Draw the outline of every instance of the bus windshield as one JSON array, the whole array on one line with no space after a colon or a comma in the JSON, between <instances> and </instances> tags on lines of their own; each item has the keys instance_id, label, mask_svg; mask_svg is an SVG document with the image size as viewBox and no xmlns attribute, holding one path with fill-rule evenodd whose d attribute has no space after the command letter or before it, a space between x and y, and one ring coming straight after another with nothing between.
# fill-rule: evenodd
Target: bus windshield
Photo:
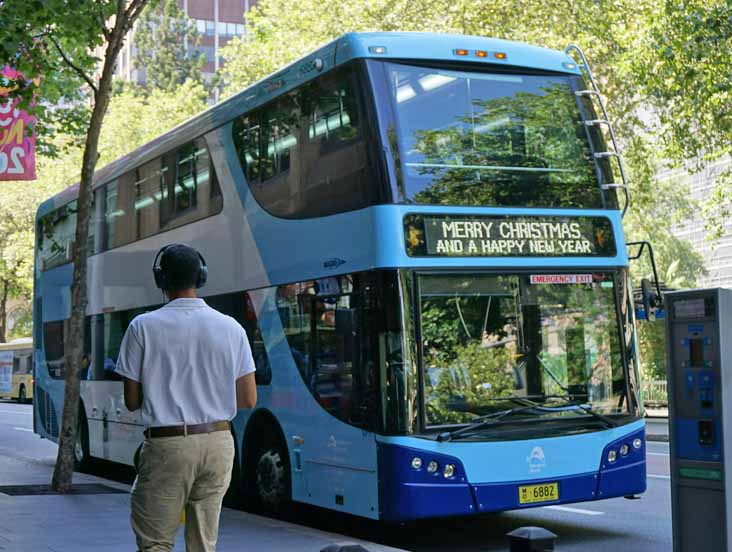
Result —
<instances>
[{"instance_id":1,"label":"bus windshield","mask_svg":"<svg viewBox=\"0 0 732 552\"><path fill-rule=\"evenodd\" d=\"M477 417L517 405L537 403L558 405L574 403L591 406L593 411L607 415L627 413L625 369L621 349L621 334L616 313L616 276L611 273L576 274L522 274L420 275L419 283L424 392L425 422L427 427L466 423ZM566 410L556 415L551 408L522 411L522 416L556 419L557 415L569 415Z\"/></svg>"},{"instance_id":2,"label":"bus windshield","mask_svg":"<svg viewBox=\"0 0 732 552\"><path fill-rule=\"evenodd\" d=\"M581 86L581 80L576 76L460 71L392 63L387 63L389 91L396 118L396 135L399 151L404 200L409 203L428 204L590 208L617 207L605 204L598 184L589 139L598 147L602 147L602 138L596 128L585 128L579 108L585 110L585 117L591 117L591 105L575 96L574 91ZM602 161L603 172L608 166Z\"/></svg>"}]
</instances>

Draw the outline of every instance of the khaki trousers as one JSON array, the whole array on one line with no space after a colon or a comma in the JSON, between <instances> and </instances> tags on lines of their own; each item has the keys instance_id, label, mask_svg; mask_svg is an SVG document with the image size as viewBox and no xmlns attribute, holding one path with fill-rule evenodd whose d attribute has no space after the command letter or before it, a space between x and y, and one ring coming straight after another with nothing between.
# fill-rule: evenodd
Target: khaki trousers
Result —
<instances>
[{"instance_id":1,"label":"khaki trousers","mask_svg":"<svg viewBox=\"0 0 732 552\"><path fill-rule=\"evenodd\" d=\"M139 455L138 474L131 492L131 524L136 537L138 549L142 552L168 552L173 550L175 537L181 518L181 513L185 508L185 540L187 552L215 552L220 514L224 495L230 483L234 456L234 444L232 436L227 430L210 433L146 439Z\"/></svg>"}]
</instances>

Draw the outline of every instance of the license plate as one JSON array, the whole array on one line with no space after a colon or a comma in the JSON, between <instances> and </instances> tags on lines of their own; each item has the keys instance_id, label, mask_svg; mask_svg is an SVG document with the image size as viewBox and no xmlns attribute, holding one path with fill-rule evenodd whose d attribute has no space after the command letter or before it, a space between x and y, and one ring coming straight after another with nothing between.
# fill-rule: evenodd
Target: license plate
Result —
<instances>
[{"instance_id":1,"label":"license plate","mask_svg":"<svg viewBox=\"0 0 732 552\"><path fill-rule=\"evenodd\" d=\"M551 482L538 485L518 486L519 502L521 504L530 504L535 503L556 501L559 500L558 482Z\"/></svg>"}]
</instances>

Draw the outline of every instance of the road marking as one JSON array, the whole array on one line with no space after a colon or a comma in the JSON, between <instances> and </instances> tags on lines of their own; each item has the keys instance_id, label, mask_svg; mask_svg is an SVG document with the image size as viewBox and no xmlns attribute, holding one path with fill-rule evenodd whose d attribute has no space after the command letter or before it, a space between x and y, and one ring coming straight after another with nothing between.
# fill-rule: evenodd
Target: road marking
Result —
<instances>
[{"instance_id":1,"label":"road marking","mask_svg":"<svg viewBox=\"0 0 732 552\"><path fill-rule=\"evenodd\" d=\"M13 427L14 430L28 432L33 432L33 429L18 427Z\"/></svg>"},{"instance_id":2,"label":"road marking","mask_svg":"<svg viewBox=\"0 0 732 552\"><path fill-rule=\"evenodd\" d=\"M593 516L604 515L604 512L582 509L563 506L555 505L553 506L547 506L544 508L560 511L566 512L586 515Z\"/></svg>"},{"instance_id":3,"label":"road marking","mask_svg":"<svg viewBox=\"0 0 732 552\"><path fill-rule=\"evenodd\" d=\"M670 475L664 475L648 474L647 477L651 478L667 480L670 480Z\"/></svg>"},{"instance_id":4,"label":"road marking","mask_svg":"<svg viewBox=\"0 0 732 552\"><path fill-rule=\"evenodd\" d=\"M654 456L662 456L667 457L671 455L668 453L647 452L646 452L647 455Z\"/></svg>"}]
</instances>

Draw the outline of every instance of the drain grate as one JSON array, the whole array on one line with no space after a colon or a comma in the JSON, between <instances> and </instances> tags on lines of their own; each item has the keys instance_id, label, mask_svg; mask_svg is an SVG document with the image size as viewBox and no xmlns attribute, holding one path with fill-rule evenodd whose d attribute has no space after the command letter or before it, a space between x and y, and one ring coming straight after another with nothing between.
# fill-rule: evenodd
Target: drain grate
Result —
<instances>
[{"instance_id":1,"label":"drain grate","mask_svg":"<svg viewBox=\"0 0 732 552\"><path fill-rule=\"evenodd\" d=\"M54 495L63 494L54 491L50 485L10 485L8 486L0 486L0 494L15 496L25 496ZM65 494L80 495L111 494L127 494L127 491L101 484L79 484L73 485L72 490Z\"/></svg>"}]
</instances>

